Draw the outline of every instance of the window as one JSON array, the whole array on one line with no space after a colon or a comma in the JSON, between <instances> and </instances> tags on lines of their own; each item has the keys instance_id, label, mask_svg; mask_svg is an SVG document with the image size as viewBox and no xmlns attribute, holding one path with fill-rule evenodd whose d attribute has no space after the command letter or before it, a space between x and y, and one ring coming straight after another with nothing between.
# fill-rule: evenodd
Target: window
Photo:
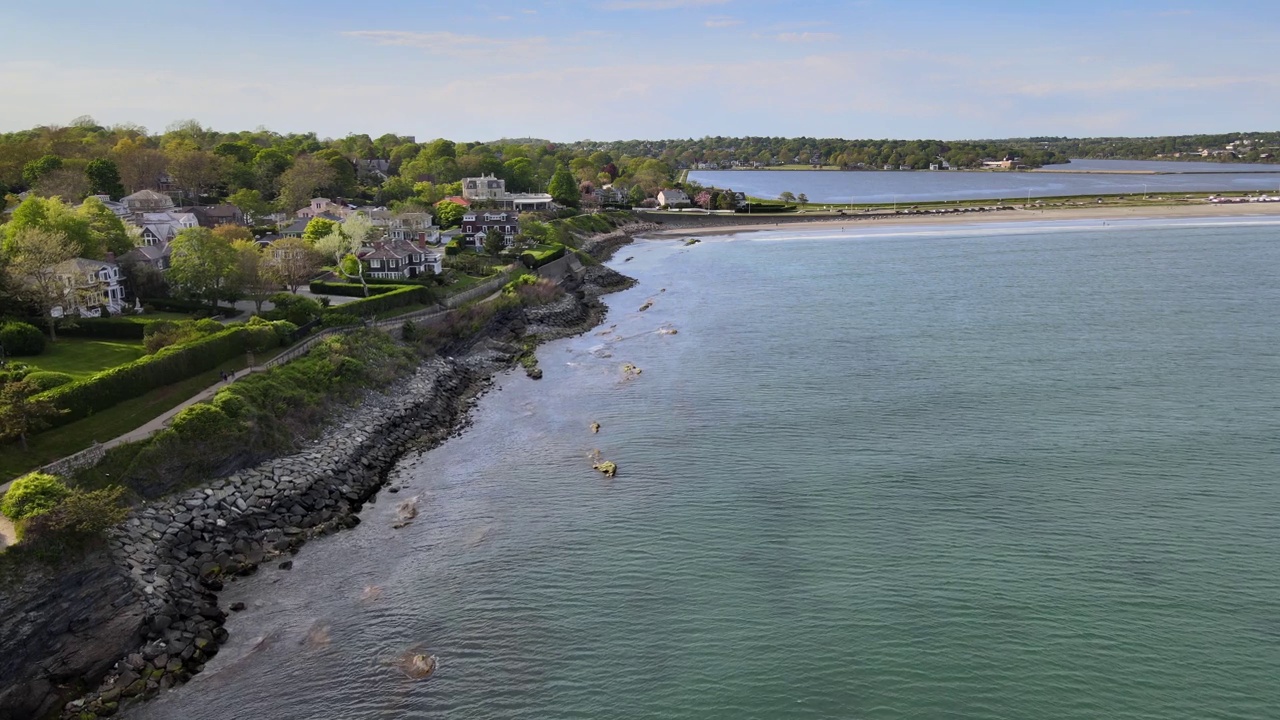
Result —
<instances>
[{"instance_id":1,"label":"window","mask_svg":"<svg viewBox=\"0 0 1280 720\"><path fill-rule=\"evenodd\" d=\"M381 260L377 259L370 260L371 267L376 268L381 268Z\"/></svg>"}]
</instances>

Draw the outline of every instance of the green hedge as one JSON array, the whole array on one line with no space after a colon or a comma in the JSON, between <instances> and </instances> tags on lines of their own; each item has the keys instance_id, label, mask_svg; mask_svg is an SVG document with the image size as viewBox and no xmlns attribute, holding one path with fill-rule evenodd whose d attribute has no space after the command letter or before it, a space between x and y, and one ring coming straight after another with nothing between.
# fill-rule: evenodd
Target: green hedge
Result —
<instances>
[{"instance_id":1,"label":"green hedge","mask_svg":"<svg viewBox=\"0 0 1280 720\"><path fill-rule=\"evenodd\" d=\"M433 302L433 293L430 288L423 286L401 286L392 291L332 307L325 311L324 317L329 317L335 315L350 315L361 317L376 314L387 310L414 304L427 304Z\"/></svg>"},{"instance_id":2,"label":"green hedge","mask_svg":"<svg viewBox=\"0 0 1280 720\"><path fill-rule=\"evenodd\" d=\"M462 250L460 243L458 239L454 239L445 245L445 256L451 256L459 254Z\"/></svg>"},{"instance_id":3,"label":"green hedge","mask_svg":"<svg viewBox=\"0 0 1280 720\"><path fill-rule=\"evenodd\" d=\"M319 281L314 281L309 284L310 292L317 294L353 297L364 297L363 287L358 283L343 283ZM369 296L384 294L399 289L403 285L383 282L379 284L368 284Z\"/></svg>"},{"instance_id":4,"label":"green hedge","mask_svg":"<svg viewBox=\"0 0 1280 720\"><path fill-rule=\"evenodd\" d=\"M185 344L166 347L152 355L98 373L88 378L54 388L37 396L46 399L67 412L52 419L53 426L64 425L160 387L181 381L214 368L251 350L259 352L278 345L277 333L270 325L248 326L241 325Z\"/></svg>"},{"instance_id":5,"label":"green hedge","mask_svg":"<svg viewBox=\"0 0 1280 720\"><path fill-rule=\"evenodd\" d=\"M104 318L73 318L72 324L60 325L57 330L58 337L82 337L106 339L123 339L140 340L144 338L147 328L158 320L141 317L108 317ZM27 322L41 322L36 319Z\"/></svg>"},{"instance_id":6,"label":"green hedge","mask_svg":"<svg viewBox=\"0 0 1280 720\"><path fill-rule=\"evenodd\" d=\"M558 245L553 248L546 250L538 250L536 249L523 252L520 256L521 262L530 269L535 269L542 266L559 259L565 255L566 249L564 245Z\"/></svg>"},{"instance_id":7,"label":"green hedge","mask_svg":"<svg viewBox=\"0 0 1280 720\"><path fill-rule=\"evenodd\" d=\"M142 305L148 305L158 310L164 310L173 312L210 314L210 307L208 303L201 301L167 298L141 299ZM218 312L231 318L240 312L232 306L218 305Z\"/></svg>"}]
</instances>

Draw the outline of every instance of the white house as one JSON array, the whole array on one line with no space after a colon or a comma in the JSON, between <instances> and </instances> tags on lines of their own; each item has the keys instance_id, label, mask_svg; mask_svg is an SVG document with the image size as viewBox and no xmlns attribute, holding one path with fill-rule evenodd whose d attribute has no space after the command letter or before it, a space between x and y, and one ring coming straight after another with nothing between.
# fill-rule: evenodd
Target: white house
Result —
<instances>
[{"instance_id":1,"label":"white house","mask_svg":"<svg viewBox=\"0 0 1280 720\"><path fill-rule=\"evenodd\" d=\"M683 191L674 189L663 189L658 192L657 199L659 206L678 207L688 207L692 204L689 198Z\"/></svg>"},{"instance_id":2,"label":"white house","mask_svg":"<svg viewBox=\"0 0 1280 720\"><path fill-rule=\"evenodd\" d=\"M439 228L433 224L433 217L430 213L422 212L412 212L392 215L387 225L389 239L393 241L408 241L435 244L439 243Z\"/></svg>"},{"instance_id":3,"label":"white house","mask_svg":"<svg viewBox=\"0 0 1280 720\"><path fill-rule=\"evenodd\" d=\"M167 245L180 231L200 226L197 217L194 213L171 212L142 213L137 222L142 226L141 241L142 245L157 246Z\"/></svg>"},{"instance_id":4,"label":"white house","mask_svg":"<svg viewBox=\"0 0 1280 720\"><path fill-rule=\"evenodd\" d=\"M105 312L116 315L125 308L124 290L120 283L121 277L119 269L115 262L73 258L53 266L53 271L64 287L63 302L52 310L53 317L62 317L75 313L82 317L101 317Z\"/></svg>"},{"instance_id":5,"label":"white house","mask_svg":"<svg viewBox=\"0 0 1280 720\"><path fill-rule=\"evenodd\" d=\"M469 200L499 200L507 195L504 180L491 175L475 178L463 178L462 183L463 197Z\"/></svg>"}]
</instances>

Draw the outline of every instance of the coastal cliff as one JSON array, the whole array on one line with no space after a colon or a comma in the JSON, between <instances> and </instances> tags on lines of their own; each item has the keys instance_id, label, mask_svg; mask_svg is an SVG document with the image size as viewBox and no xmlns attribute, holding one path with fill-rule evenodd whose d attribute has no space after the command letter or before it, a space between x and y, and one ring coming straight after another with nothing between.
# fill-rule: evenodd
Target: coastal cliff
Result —
<instances>
[{"instance_id":1,"label":"coastal cliff","mask_svg":"<svg viewBox=\"0 0 1280 720\"><path fill-rule=\"evenodd\" d=\"M393 392L367 392L362 403L332 419L325 433L300 452L266 462L137 509L112 536L107 549L56 570L30 575L0 591L0 680L6 688L0 696L0 719L62 716L82 720L113 715L130 699L149 697L198 673L227 637L217 592L234 576L252 573L263 563L296 551L307 539L356 525L360 509L384 485L388 471L405 451L435 446L465 426L468 411L496 371L509 367L529 344L585 332L600 321L606 310L599 295L630 286L631 280L603 266L584 267L578 262L558 279L566 294L545 305L505 308L493 314L476 333L449 345L396 384ZM627 228L591 245L597 251L624 244L638 228ZM92 689L68 704L64 701Z\"/></svg>"}]
</instances>

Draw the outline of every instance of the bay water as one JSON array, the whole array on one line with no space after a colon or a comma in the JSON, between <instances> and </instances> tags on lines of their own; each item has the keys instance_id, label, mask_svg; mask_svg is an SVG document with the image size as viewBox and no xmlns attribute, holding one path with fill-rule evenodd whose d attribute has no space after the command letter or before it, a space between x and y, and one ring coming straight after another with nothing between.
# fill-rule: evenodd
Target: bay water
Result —
<instances>
[{"instance_id":1,"label":"bay water","mask_svg":"<svg viewBox=\"0 0 1280 720\"><path fill-rule=\"evenodd\" d=\"M691 247L676 239L643 240L621 250L613 265L641 280L636 288L606 297L611 310L604 327L539 349L543 380L507 373L480 403L473 427L436 450L406 458L361 527L307 544L290 572L272 568L228 586L222 600L249 605L228 620L231 640L194 681L128 713L133 718L867 718L1079 719L1274 718L1280 696L1280 224L1131 222L1118 224L790 231L710 237ZM435 653L440 669L427 681L410 681L395 669L399 657ZM394 531L395 502L417 496L421 513L410 526ZM591 470L594 452L620 466L613 480Z\"/></svg>"},{"instance_id":2,"label":"bay water","mask_svg":"<svg viewBox=\"0 0 1280 720\"><path fill-rule=\"evenodd\" d=\"M1031 198L1116 194L1175 195L1195 192L1258 191L1280 196L1280 166L1155 161L1077 160L1069 164L1046 166L1046 171L845 171L819 170L752 170L690 171L689 179L705 185L732 189L755 197L775 198L785 191L806 195L810 202L845 204L929 202L986 199L1014 202ZM1126 174L1122 173L1157 172L1166 174ZM1211 166L1211 171L1196 166Z\"/></svg>"}]
</instances>

